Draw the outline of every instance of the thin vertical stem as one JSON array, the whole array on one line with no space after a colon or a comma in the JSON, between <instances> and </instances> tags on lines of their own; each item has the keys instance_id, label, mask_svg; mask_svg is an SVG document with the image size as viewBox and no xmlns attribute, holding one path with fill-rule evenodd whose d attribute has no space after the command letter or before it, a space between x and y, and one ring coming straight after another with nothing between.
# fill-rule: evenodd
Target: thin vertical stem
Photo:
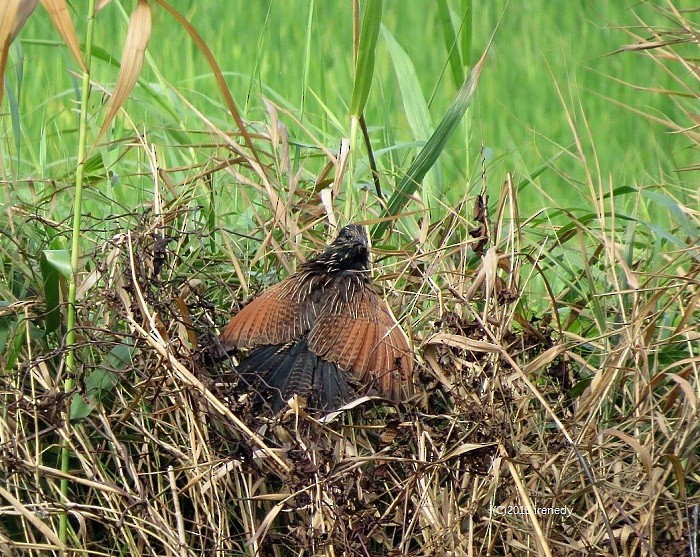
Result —
<instances>
[{"instance_id":1,"label":"thin vertical stem","mask_svg":"<svg viewBox=\"0 0 700 557\"><path fill-rule=\"evenodd\" d=\"M75 307L77 284L77 276L80 253L80 242L82 203L82 195L85 173L85 159L87 147L88 106L90 94L90 74L92 45L94 32L95 12L95 0L89 0L88 7L87 25L84 57L86 66L82 79L79 130L79 138L74 198L71 256L71 272L68 291L68 303L66 325L66 351L64 393L70 393L73 388L75 371L75 332L76 314ZM61 471L68 474L69 468L70 447L69 436L71 431L69 410L67 410L64 418L65 434L61 449ZM67 540L68 526L68 515L65 511L60 517L59 532L60 539L64 544ZM62 498L68 500L68 480L63 478L60 483Z\"/></svg>"}]
</instances>

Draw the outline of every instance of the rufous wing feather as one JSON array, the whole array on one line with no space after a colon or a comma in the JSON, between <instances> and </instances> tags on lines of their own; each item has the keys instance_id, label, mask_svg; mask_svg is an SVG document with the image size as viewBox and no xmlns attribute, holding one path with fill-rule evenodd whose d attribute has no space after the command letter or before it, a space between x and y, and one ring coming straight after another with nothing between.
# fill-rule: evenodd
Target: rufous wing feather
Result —
<instances>
[{"instance_id":1,"label":"rufous wing feather","mask_svg":"<svg viewBox=\"0 0 700 557\"><path fill-rule=\"evenodd\" d=\"M329 294L329 298L325 300L309 335L309 348L321 358L336 363L342 369L350 370L357 380L364 384L375 383L384 395L393 399L399 399L401 395L401 384L406 385L410 390L410 380L413 364L407 338L398 324L389 307L370 287L366 287L357 293L348 302L344 302L341 296Z\"/></svg>"},{"instance_id":2,"label":"rufous wing feather","mask_svg":"<svg viewBox=\"0 0 700 557\"><path fill-rule=\"evenodd\" d=\"M243 307L231 320L225 328L221 336L221 341L224 347L252 348L270 344L282 344L296 340L309 330L314 310L312 302L308 296L302 298L300 291L299 276L294 276L273 286Z\"/></svg>"}]
</instances>

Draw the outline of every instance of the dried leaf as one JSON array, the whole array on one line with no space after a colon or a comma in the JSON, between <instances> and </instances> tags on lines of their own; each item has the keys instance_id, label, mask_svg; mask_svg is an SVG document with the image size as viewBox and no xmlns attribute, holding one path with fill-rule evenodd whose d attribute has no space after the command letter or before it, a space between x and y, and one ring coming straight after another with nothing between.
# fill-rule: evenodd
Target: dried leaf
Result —
<instances>
[{"instance_id":1,"label":"dried leaf","mask_svg":"<svg viewBox=\"0 0 700 557\"><path fill-rule=\"evenodd\" d=\"M202 37L188 19L177 11L165 0L155 0L158 4L172 15L180 23L190 36L207 60L211 68L224 100L242 135L246 143L251 150L253 156L258 164L262 164L256 148L234 101L233 97L224 77L220 67L213 54Z\"/></svg>"},{"instance_id":2,"label":"dried leaf","mask_svg":"<svg viewBox=\"0 0 700 557\"><path fill-rule=\"evenodd\" d=\"M603 430L600 434L601 438L607 435L615 436L627 444L636 452L644 466L650 479L653 477L652 470L653 469L651 456L647 448L643 446L636 440L629 435L616 428L610 428Z\"/></svg>"},{"instance_id":3,"label":"dried leaf","mask_svg":"<svg viewBox=\"0 0 700 557\"><path fill-rule=\"evenodd\" d=\"M0 102L4 92L4 74L10 45L26 21L37 5L38 0L5 0L0 6Z\"/></svg>"},{"instance_id":4,"label":"dried leaf","mask_svg":"<svg viewBox=\"0 0 700 557\"><path fill-rule=\"evenodd\" d=\"M497 249L492 245L487 251L482 259L481 268L484 273L485 279L486 299L490 298L496 287L496 282L499 257Z\"/></svg>"},{"instance_id":5,"label":"dried leaf","mask_svg":"<svg viewBox=\"0 0 700 557\"><path fill-rule=\"evenodd\" d=\"M82 54L72 21L70 17L68 7L65 0L41 0L43 6L51 18L54 26L60 34L83 71L87 72L87 66L83 58Z\"/></svg>"},{"instance_id":6,"label":"dried leaf","mask_svg":"<svg viewBox=\"0 0 700 557\"><path fill-rule=\"evenodd\" d=\"M107 113L95 143L99 142L117 113L131 93L142 69L145 52L151 33L151 11L147 0L139 0L131 16L123 53L121 61L121 67L115 88L109 103Z\"/></svg>"},{"instance_id":7,"label":"dried leaf","mask_svg":"<svg viewBox=\"0 0 700 557\"><path fill-rule=\"evenodd\" d=\"M26 22L28 18L35 9L39 0L6 0L4 9L0 8L0 13L2 16L2 26L6 24L5 20L6 16L10 21L6 22L12 26L11 42L15 39L19 32Z\"/></svg>"},{"instance_id":8,"label":"dried leaf","mask_svg":"<svg viewBox=\"0 0 700 557\"><path fill-rule=\"evenodd\" d=\"M686 379L675 373L666 373L665 375L677 383L678 389L683 391L691 408L693 415L697 414L698 406L698 399L690 382Z\"/></svg>"},{"instance_id":9,"label":"dried leaf","mask_svg":"<svg viewBox=\"0 0 700 557\"><path fill-rule=\"evenodd\" d=\"M496 353L502 352L502 348L495 344L484 341L471 339L464 336L445 333L437 333L426 340L425 345L436 344L446 345L451 347L479 352Z\"/></svg>"},{"instance_id":10,"label":"dried leaf","mask_svg":"<svg viewBox=\"0 0 700 557\"><path fill-rule=\"evenodd\" d=\"M563 353L566 352L568 348L566 344L562 343L554 346L538 356L527 364L522 370L524 374L529 375L533 373L533 372L546 366Z\"/></svg>"}]
</instances>

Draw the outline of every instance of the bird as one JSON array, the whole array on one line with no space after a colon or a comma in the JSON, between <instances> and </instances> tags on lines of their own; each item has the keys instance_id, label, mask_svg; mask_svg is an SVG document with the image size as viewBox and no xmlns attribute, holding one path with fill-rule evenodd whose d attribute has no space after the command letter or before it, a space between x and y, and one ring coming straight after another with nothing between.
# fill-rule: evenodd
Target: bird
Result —
<instances>
[{"instance_id":1,"label":"bird","mask_svg":"<svg viewBox=\"0 0 700 557\"><path fill-rule=\"evenodd\" d=\"M234 349L251 349L236 369L245 383L252 386L271 407L277 413L294 394L306 398L306 408L327 411L338 409L354 395L377 393L382 397L398 403L412 394L413 358L408 339L385 300L374 289L370 277L369 241L364 226L350 223L341 229L335 239L322 253L300 265L297 272L262 292L232 317L220 336L221 345L228 352Z\"/></svg>"}]
</instances>

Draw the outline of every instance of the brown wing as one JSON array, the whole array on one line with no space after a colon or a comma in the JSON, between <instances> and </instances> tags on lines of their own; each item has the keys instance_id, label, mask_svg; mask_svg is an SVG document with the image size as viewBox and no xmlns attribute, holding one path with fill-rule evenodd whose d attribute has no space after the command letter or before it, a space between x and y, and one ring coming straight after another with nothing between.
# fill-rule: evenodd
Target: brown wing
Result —
<instances>
[{"instance_id":1,"label":"brown wing","mask_svg":"<svg viewBox=\"0 0 700 557\"><path fill-rule=\"evenodd\" d=\"M384 395L398 401L404 392L410 395L413 361L407 338L398 324L387 303L366 285L346 301L338 290L329 290L309 335L309 349L322 358L338 364L342 368L351 371L361 383L375 382Z\"/></svg>"},{"instance_id":2,"label":"brown wing","mask_svg":"<svg viewBox=\"0 0 700 557\"><path fill-rule=\"evenodd\" d=\"M221 340L224 347L252 348L263 345L281 344L297 340L310 329L317 312L316 296L308 295L315 285L310 283L311 278L304 275L295 275L269 288L258 297L244 306L242 310L233 317L222 333Z\"/></svg>"}]
</instances>

